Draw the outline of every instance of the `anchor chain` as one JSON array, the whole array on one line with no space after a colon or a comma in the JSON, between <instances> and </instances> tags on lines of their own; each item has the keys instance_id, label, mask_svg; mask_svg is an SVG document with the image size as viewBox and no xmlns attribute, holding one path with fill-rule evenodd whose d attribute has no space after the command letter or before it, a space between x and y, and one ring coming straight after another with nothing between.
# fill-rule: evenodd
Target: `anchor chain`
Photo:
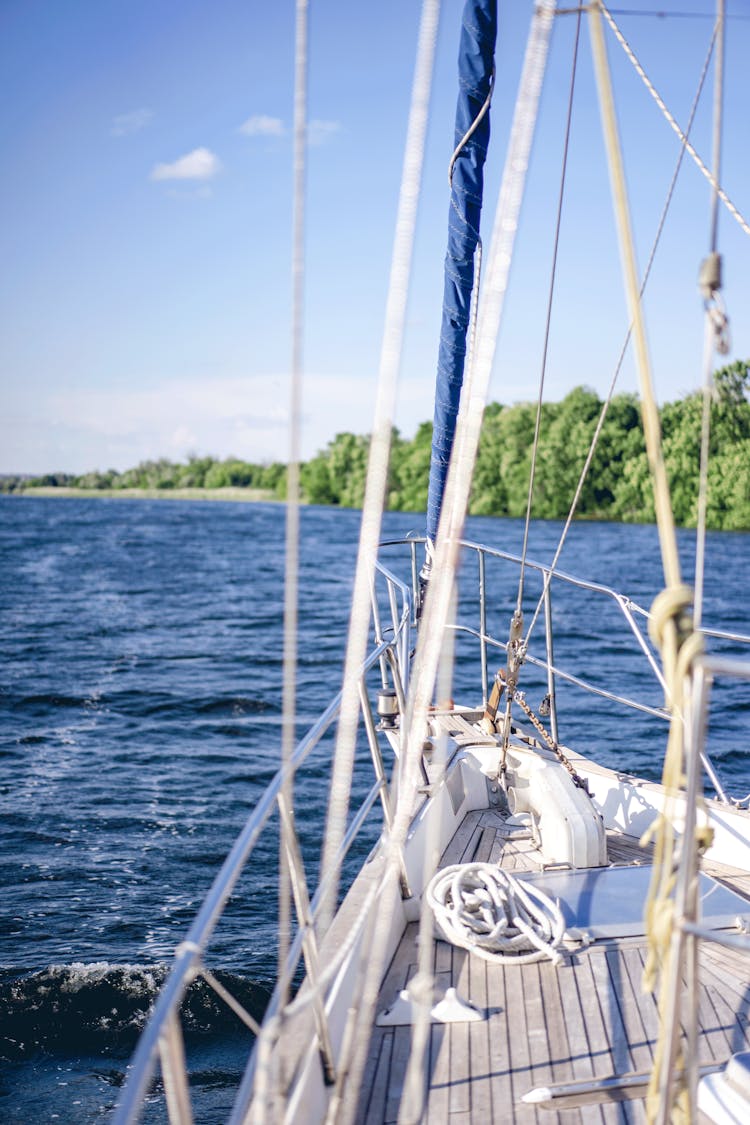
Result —
<instances>
[{"instance_id":1,"label":"anchor chain","mask_svg":"<svg viewBox=\"0 0 750 1125\"><path fill-rule=\"evenodd\" d=\"M513 701L519 705L546 745L569 773L575 785L580 788L590 796L588 782L579 775L570 761L553 738L550 732L546 729L541 721L534 713L526 701L524 693L517 691L513 691Z\"/></svg>"}]
</instances>

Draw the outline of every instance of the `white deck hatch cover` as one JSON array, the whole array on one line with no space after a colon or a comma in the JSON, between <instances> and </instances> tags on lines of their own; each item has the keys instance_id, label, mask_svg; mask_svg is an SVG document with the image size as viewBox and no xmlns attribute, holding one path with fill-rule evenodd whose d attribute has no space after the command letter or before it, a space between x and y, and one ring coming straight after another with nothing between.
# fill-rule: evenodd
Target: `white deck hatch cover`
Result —
<instances>
[{"instance_id":1,"label":"white deck hatch cover","mask_svg":"<svg viewBox=\"0 0 750 1125\"><path fill-rule=\"evenodd\" d=\"M639 936L645 934L644 911L652 874L651 864L575 870L559 870L528 873L515 872L517 877L531 881L554 900L558 900L568 929L584 931L593 938L609 938ZM700 873L700 923L710 929L736 928L739 919L750 922L750 901L724 886L708 875Z\"/></svg>"}]
</instances>

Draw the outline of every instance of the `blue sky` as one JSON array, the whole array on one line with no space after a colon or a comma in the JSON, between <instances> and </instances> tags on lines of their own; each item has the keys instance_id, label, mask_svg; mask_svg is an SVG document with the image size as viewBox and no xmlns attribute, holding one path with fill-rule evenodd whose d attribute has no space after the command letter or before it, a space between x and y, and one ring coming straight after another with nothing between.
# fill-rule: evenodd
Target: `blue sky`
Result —
<instances>
[{"instance_id":1,"label":"blue sky","mask_svg":"<svg viewBox=\"0 0 750 1125\"><path fill-rule=\"evenodd\" d=\"M147 457L183 458L190 452L265 460L285 457L289 362L293 2L249 0L5 0L0 8L0 127L4 172L0 185L0 339L0 472L126 468ZM342 429L366 432L370 427L419 11L417 0L384 0L377 4L311 0L307 272L303 455L312 454ZM547 387L553 400L582 382L604 392L622 343L626 316L586 31L584 27ZM491 397L507 403L536 397L574 19L557 20ZM462 2L444 0L397 424L407 436L430 414L439 325L447 201L446 170L452 142L456 49ZM687 160L645 304L658 393L662 401L684 394L700 381L703 318L694 280L708 241L708 186ZM609 38L640 262L645 262L679 146L618 46ZM686 120L712 27L710 19L657 19L622 13L616 19L680 122ZM750 214L750 153L747 119L750 96L750 2L733 0L729 30L724 186L746 217ZM502 3L484 230L490 229L531 4ZM735 357L750 357L750 241L724 211L719 228ZM710 162L711 85L693 129L697 149ZM660 10L710 13L711 0L660 1ZM619 389L635 389L635 375L626 362ZM619 0L618 11L648 6Z\"/></svg>"}]
</instances>

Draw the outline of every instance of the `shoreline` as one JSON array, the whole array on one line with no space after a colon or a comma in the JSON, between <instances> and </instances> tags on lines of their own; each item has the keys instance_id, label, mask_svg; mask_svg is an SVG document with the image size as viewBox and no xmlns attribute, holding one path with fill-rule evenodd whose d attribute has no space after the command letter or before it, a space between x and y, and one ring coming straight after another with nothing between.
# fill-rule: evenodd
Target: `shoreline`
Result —
<instances>
[{"instance_id":1,"label":"shoreline","mask_svg":"<svg viewBox=\"0 0 750 1125\"><path fill-rule=\"evenodd\" d=\"M202 488L148 489L135 488L117 489L86 489L67 486L36 486L12 492L0 493L0 496L36 498L71 499L203 501L216 501L250 503L272 503L284 506L287 500L278 497L273 491L246 487L232 486L209 489ZM654 521L613 519L600 512L575 516L575 523L609 523L621 526L655 526ZM750 534L750 527L719 528L708 526L708 533ZM563 517L536 519L536 522L564 523ZM487 518L499 520L522 518L503 515L487 515ZM676 524L679 531L695 532L695 526ZM343 510L358 510L335 504L315 505ZM308 507L309 501L300 499L300 506ZM407 511L411 509L397 509Z\"/></svg>"},{"instance_id":2,"label":"shoreline","mask_svg":"<svg viewBox=\"0 0 750 1125\"><path fill-rule=\"evenodd\" d=\"M225 487L212 489L196 488L154 489L133 488L115 489L89 489L64 486L39 486L25 488L16 492L5 494L20 497L72 499L87 498L110 499L204 500L252 502L282 502L269 490L238 487Z\"/></svg>"}]
</instances>

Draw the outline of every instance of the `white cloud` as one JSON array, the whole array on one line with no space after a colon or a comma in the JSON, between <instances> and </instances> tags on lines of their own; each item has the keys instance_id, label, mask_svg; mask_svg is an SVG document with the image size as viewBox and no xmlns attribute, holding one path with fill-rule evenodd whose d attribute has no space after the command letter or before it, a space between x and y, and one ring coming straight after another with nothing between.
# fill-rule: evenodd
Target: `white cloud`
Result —
<instances>
[{"instance_id":1,"label":"white cloud","mask_svg":"<svg viewBox=\"0 0 750 1125\"><path fill-rule=\"evenodd\" d=\"M169 445L171 450L177 450L182 454L186 450L192 450L199 444L195 435L191 429L185 425L179 425L171 435L169 439Z\"/></svg>"},{"instance_id":2,"label":"white cloud","mask_svg":"<svg viewBox=\"0 0 750 1125\"><path fill-rule=\"evenodd\" d=\"M283 373L165 380L147 388L66 387L32 399L24 393L10 420L0 416L1 471L83 471L111 466L121 470L153 457L166 456L179 461L194 452L222 457L233 455L256 462L286 459L288 448L288 417L289 377ZM311 374L304 377L302 454L306 460L327 444L340 429L360 433L371 431L374 400L374 378Z\"/></svg>"},{"instance_id":3,"label":"white cloud","mask_svg":"<svg viewBox=\"0 0 750 1125\"><path fill-rule=\"evenodd\" d=\"M264 115L253 115L239 127L239 131L248 136L282 136L285 132L284 123L280 118Z\"/></svg>"},{"instance_id":4,"label":"white cloud","mask_svg":"<svg viewBox=\"0 0 750 1125\"><path fill-rule=\"evenodd\" d=\"M224 457L232 455L254 462L286 460L288 449L289 375L268 373L256 375L222 375L204 378L165 379L148 387L68 387L43 394L20 386L0 416L0 471L41 473L55 471L82 472L113 467L123 471L143 460L163 456L182 461L192 453ZM368 434L372 430L375 399L375 375L305 374L302 409L302 458L309 459L340 431ZM395 422L404 436L411 436L419 423L430 416L431 375L402 379ZM503 399L510 400L515 396L507 387Z\"/></svg>"},{"instance_id":5,"label":"white cloud","mask_svg":"<svg viewBox=\"0 0 750 1125\"><path fill-rule=\"evenodd\" d=\"M265 115L253 115L239 127L239 131L247 136L274 136L279 137L285 135L286 131L283 121L279 118ZM320 119L313 119L308 122L308 128L307 132L309 146L319 146L324 144L340 131L341 127L340 121Z\"/></svg>"},{"instance_id":6,"label":"white cloud","mask_svg":"<svg viewBox=\"0 0 750 1125\"><path fill-rule=\"evenodd\" d=\"M323 144L330 140L334 135L340 131L341 125L339 121L316 119L312 119L308 125L308 142L310 146L318 146Z\"/></svg>"},{"instance_id":7,"label":"white cloud","mask_svg":"<svg viewBox=\"0 0 750 1125\"><path fill-rule=\"evenodd\" d=\"M200 147L170 163L159 163L152 170L150 177L154 181L177 180L207 180L216 176L221 169L221 163L216 155L204 147Z\"/></svg>"},{"instance_id":8,"label":"white cloud","mask_svg":"<svg viewBox=\"0 0 750 1125\"><path fill-rule=\"evenodd\" d=\"M151 109L143 107L114 117L112 121L110 131L112 136L119 137L135 133L146 127L154 117L154 113Z\"/></svg>"}]
</instances>

